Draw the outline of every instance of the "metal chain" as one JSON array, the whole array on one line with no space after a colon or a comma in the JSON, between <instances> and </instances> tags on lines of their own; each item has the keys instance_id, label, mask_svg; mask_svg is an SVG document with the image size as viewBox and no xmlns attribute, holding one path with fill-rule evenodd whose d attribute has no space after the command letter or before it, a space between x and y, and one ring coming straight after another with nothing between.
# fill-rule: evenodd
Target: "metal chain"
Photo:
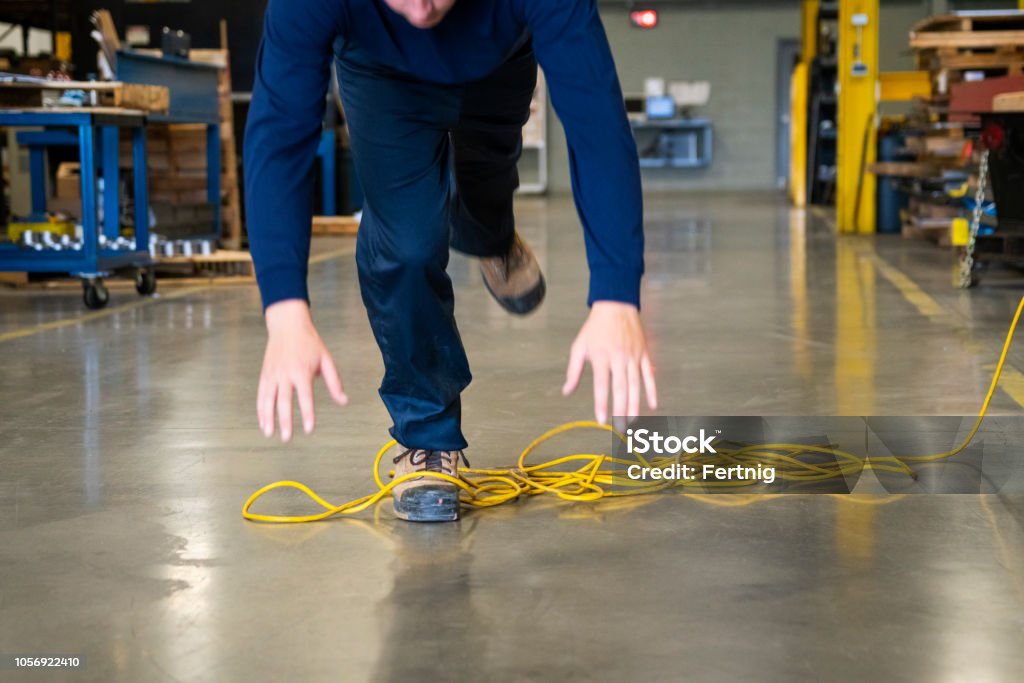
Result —
<instances>
[{"instance_id":1,"label":"metal chain","mask_svg":"<svg viewBox=\"0 0 1024 683\"><path fill-rule=\"evenodd\" d=\"M985 198L985 189L988 176L990 151L986 149L983 153L981 159L977 187L975 197L975 205L968 240L961 263L959 283L959 289L969 289L973 283L974 252L983 212L983 205Z\"/></svg>"}]
</instances>

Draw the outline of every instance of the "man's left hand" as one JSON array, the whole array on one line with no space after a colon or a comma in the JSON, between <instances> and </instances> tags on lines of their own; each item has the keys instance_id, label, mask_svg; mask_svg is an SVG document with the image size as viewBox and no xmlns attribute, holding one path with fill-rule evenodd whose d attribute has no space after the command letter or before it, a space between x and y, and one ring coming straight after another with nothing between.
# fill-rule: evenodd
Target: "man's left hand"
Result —
<instances>
[{"instance_id":1,"label":"man's left hand","mask_svg":"<svg viewBox=\"0 0 1024 683\"><path fill-rule=\"evenodd\" d=\"M651 410L657 409L657 394L654 368L651 362L645 336L637 307L630 304L610 301L598 301L593 303L590 314L572 346L563 393L567 396L573 393L579 384L586 361L590 363L593 373L594 406L596 419L603 424L608 422L608 392L612 390L613 415L632 419L639 415L642 390L646 395L647 403Z\"/></svg>"}]
</instances>

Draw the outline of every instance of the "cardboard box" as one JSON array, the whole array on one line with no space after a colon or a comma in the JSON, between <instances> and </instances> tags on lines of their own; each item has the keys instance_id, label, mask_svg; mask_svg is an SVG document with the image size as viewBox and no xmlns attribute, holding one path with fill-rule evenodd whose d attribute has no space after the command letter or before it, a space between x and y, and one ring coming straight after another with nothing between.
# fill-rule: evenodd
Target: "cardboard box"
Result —
<instances>
[{"instance_id":1,"label":"cardboard box","mask_svg":"<svg viewBox=\"0 0 1024 683\"><path fill-rule=\"evenodd\" d=\"M67 215L70 219L79 220L81 217L81 199L71 199L55 197L51 197L47 201L46 209L50 213Z\"/></svg>"},{"instance_id":2,"label":"cardboard box","mask_svg":"<svg viewBox=\"0 0 1024 683\"><path fill-rule=\"evenodd\" d=\"M75 162L66 162L60 164L57 171L56 178L56 197L60 199L65 199L69 200L74 199L81 200L81 187L80 164Z\"/></svg>"}]
</instances>

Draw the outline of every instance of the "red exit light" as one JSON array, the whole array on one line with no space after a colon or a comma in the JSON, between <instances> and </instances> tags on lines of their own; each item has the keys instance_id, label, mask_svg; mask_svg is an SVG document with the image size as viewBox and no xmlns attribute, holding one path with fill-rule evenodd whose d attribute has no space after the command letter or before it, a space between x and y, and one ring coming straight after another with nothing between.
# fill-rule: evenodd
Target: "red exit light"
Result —
<instances>
[{"instance_id":1,"label":"red exit light","mask_svg":"<svg viewBox=\"0 0 1024 683\"><path fill-rule=\"evenodd\" d=\"M658 23L658 11L651 9L645 10L638 10L630 12L631 23L637 27L647 29L656 27Z\"/></svg>"}]
</instances>

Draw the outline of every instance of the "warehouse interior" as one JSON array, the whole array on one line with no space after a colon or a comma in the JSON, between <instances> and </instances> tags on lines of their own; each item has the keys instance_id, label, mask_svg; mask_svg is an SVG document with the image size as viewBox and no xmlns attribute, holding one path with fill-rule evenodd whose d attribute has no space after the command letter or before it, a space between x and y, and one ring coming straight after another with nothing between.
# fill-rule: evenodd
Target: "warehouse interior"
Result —
<instances>
[{"instance_id":1,"label":"warehouse interior","mask_svg":"<svg viewBox=\"0 0 1024 683\"><path fill-rule=\"evenodd\" d=\"M349 404L340 408L317 382L315 431L284 442L261 434L255 407L268 334L247 229L245 136L266 2L0 1L0 124L4 149L0 271L0 679L85 681L393 681L530 680L1013 681L1024 663L1024 463L1015 436L1024 429L1024 344L1007 341L1024 294L1024 2L988 0L577 0L597 6L621 85L642 179L645 269L640 314L657 374L658 405L644 416L901 418L922 431L910 448L931 448L927 420L955 419L958 441L982 411L1001 432L982 430L987 466L972 488L930 488L913 457L891 468L859 464L844 489L670 487L650 495L615 495L615 478L590 470L546 490L517 458L535 439L564 424L590 425L553 436L529 453L529 463L613 453L615 437L594 424L589 370L577 394L562 396L570 347L588 315L586 246L572 183L569 145L542 73L524 130L514 217L546 277L547 298L532 315L511 317L490 295L475 258L453 251L447 269L473 380L461 399L471 466L513 482L464 491L460 522L422 525L397 518L373 468L393 420L377 392L385 369L361 295L356 249L364 201L345 116L332 85L308 182L314 188L308 291L315 323L341 374ZM257 491L275 482L303 483L325 506L294 490ZM776 459L781 472L826 472ZM306 523L274 523L307 515L323 517ZM377 476L388 482L389 450Z\"/></svg>"}]
</instances>

